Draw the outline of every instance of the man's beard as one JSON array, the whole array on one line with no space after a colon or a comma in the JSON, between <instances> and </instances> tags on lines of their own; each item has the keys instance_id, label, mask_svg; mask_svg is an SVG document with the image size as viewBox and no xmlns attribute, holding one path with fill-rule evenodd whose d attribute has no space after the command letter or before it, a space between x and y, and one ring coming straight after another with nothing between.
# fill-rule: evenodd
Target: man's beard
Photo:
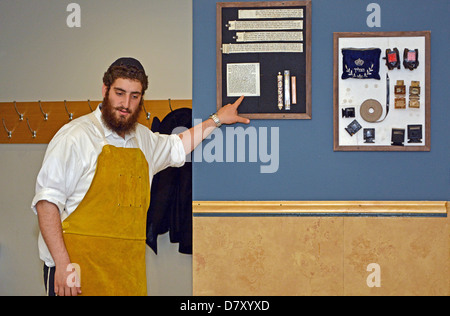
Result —
<instances>
[{"instance_id":1,"label":"man's beard","mask_svg":"<svg viewBox=\"0 0 450 316\"><path fill-rule=\"evenodd\" d=\"M115 107L110 103L109 98L109 90L103 100L102 107L102 121L106 124L108 128L120 135L122 133L126 134L134 131L136 127L138 119L142 109L142 100L137 110L132 114L129 109L125 109L120 106ZM121 116L117 117L116 112L121 109L126 110L131 114L127 119Z\"/></svg>"}]
</instances>

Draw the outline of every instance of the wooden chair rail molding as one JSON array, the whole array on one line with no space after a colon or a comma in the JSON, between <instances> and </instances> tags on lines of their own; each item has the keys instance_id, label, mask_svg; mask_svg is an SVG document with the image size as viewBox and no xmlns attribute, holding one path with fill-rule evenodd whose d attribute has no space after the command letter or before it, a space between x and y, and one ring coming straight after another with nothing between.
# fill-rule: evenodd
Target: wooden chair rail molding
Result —
<instances>
[{"instance_id":1,"label":"wooden chair rail molding","mask_svg":"<svg viewBox=\"0 0 450 316\"><path fill-rule=\"evenodd\" d=\"M47 101L25 102L14 101L0 103L0 116L1 120L0 133L0 144L19 144L32 143L37 144L48 143L54 135L62 126L70 121L95 110L101 101L97 100L86 100L84 101ZM140 123L150 128L154 117L158 117L161 120L169 113L173 110L185 107L192 108L192 100L144 100L144 108L139 118Z\"/></svg>"},{"instance_id":2,"label":"wooden chair rail molding","mask_svg":"<svg viewBox=\"0 0 450 316\"><path fill-rule=\"evenodd\" d=\"M310 214L317 216L325 215L330 216L354 216L358 215L367 216L379 216L383 215L387 216L404 215L428 216L447 217L448 205L448 201L193 201L193 208L194 216L218 216L228 214L228 216L238 215L259 216L282 215L289 216Z\"/></svg>"}]
</instances>

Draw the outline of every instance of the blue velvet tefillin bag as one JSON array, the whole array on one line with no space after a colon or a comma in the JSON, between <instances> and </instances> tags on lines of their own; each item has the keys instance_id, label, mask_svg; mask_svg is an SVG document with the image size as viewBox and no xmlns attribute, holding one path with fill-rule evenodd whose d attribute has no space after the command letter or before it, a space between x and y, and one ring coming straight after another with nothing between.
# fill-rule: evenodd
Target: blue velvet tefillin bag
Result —
<instances>
[{"instance_id":1,"label":"blue velvet tefillin bag","mask_svg":"<svg viewBox=\"0 0 450 316\"><path fill-rule=\"evenodd\" d=\"M343 59L343 68L342 79L354 78L357 79L375 79L380 80L379 69L380 65L380 61L381 49L377 48L360 49L352 48L342 49Z\"/></svg>"}]
</instances>

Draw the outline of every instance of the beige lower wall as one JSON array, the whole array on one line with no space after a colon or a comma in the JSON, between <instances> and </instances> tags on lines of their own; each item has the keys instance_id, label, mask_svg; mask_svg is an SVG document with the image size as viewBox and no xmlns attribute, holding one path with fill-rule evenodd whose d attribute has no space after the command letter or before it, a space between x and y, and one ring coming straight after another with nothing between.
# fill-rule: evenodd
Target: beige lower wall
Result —
<instances>
[{"instance_id":1,"label":"beige lower wall","mask_svg":"<svg viewBox=\"0 0 450 316\"><path fill-rule=\"evenodd\" d=\"M382 203L377 202L379 213L386 216L342 216L342 212L337 216L320 214L304 216L299 213L274 213L267 209L256 217L245 215L245 207L241 208L242 213L226 212L226 202L209 203L194 203L193 295L200 295L450 295L449 220L445 202L439 202L430 207L430 202L423 202L425 211L417 216L408 216L411 206L401 206L403 216L387 216ZM254 211L258 209L257 202L247 202L246 206ZM381 280L380 286L369 287L368 281ZM380 270L374 270L369 265L375 263ZM333 203L327 202L329 212ZM235 208L230 201L230 209Z\"/></svg>"}]
</instances>

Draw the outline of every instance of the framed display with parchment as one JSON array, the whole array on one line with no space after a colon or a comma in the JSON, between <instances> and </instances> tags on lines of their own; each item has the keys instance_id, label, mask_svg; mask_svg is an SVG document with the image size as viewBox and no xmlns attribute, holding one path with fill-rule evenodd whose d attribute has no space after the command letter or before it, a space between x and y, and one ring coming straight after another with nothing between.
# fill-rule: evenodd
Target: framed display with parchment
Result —
<instances>
[{"instance_id":1,"label":"framed display with parchment","mask_svg":"<svg viewBox=\"0 0 450 316\"><path fill-rule=\"evenodd\" d=\"M334 151L430 151L430 31L420 31L418 32L380 32L334 33L333 39L334 55L334 98L333 102L334 130Z\"/></svg>"},{"instance_id":2,"label":"framed display with parchment","mask_svg":"<svg viewBox=\"0 0 450 316\"><path fill-rule=\"evenodd\" d=\"M233 2L217 3L216 27L217 39L216 53L217 57L217 109L228 103L233 103L238 97L244 94L245 98L239 108L239 114L250 119L311 119L311 0L306 1L260 2Z\"/></svg>"}]
</instances>

